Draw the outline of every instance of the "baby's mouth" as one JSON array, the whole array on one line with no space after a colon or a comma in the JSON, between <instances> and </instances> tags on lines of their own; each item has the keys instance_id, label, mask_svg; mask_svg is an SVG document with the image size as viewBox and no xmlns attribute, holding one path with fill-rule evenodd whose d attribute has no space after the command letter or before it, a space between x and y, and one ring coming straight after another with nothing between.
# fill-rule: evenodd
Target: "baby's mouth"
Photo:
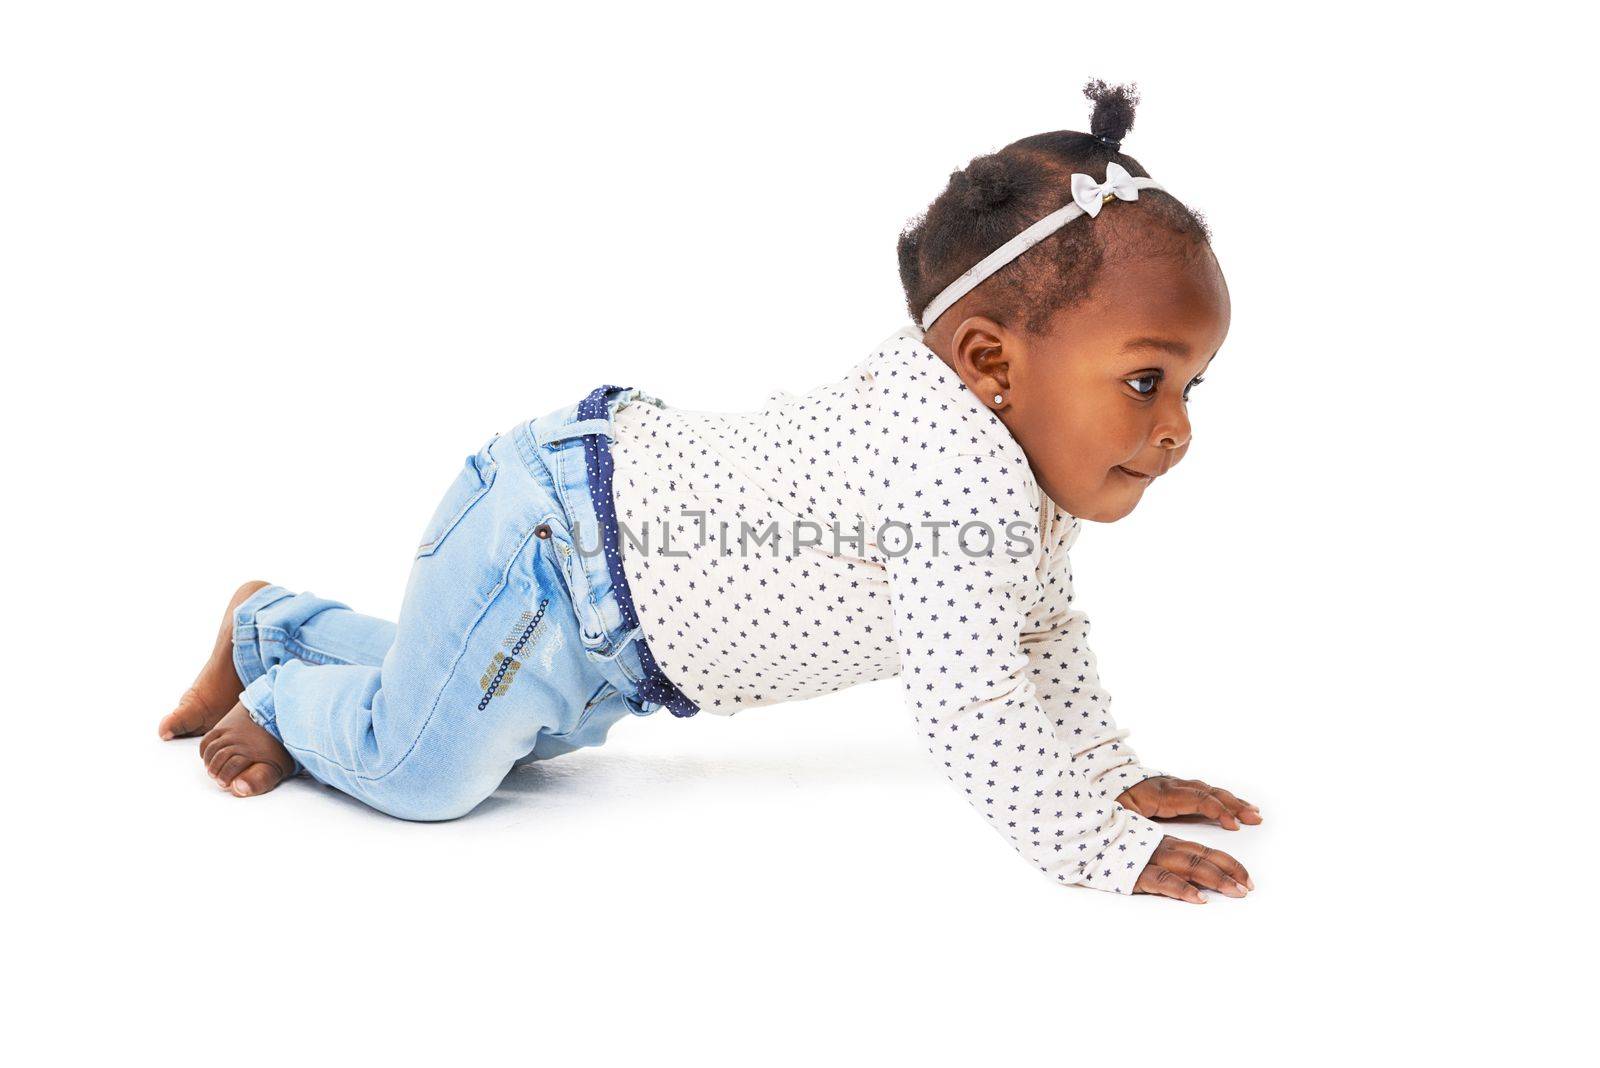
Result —
<instances>
[{"instance_id":1,"label":"baby's mouth","mask_svg":"<svg viewBox=\"0 0 1600 1068\"><path fill-rule=\"evenodd\" d=\"M1128 468L1118 465L1115 469L1130 477L1143 481L1152 481L1155 476L1132 470Z\"/></svg>"}]
</instances>

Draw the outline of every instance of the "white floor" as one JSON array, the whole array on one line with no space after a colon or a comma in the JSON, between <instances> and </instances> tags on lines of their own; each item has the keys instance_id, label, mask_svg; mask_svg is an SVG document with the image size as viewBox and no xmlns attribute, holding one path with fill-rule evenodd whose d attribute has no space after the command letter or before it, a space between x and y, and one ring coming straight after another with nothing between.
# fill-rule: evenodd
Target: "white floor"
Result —
<instances>
[{"instance_id":1,"label":"white floor","mask_svg":"<svg viewBox=\"0 0 1600 1068\"><path fill-rule=\"evenodd\" d=\"M1268 822L1236 834L1190 825L1177 832L1238 851L1260 888L1244 902L1214 897L1206 906L1058 888L1028 867L972 812L916 742L892 682L730 719L653 717L619 723L608 746L518 771L477 813L451 824L415 825L387 818L307 779L257 799L235 799L208 782L190 742L156 739L153 664L101 759L62 769L72 788L24 881L40 895L21 934L36 950L25 983L54 989L53 1006L95 1005L88 1018L51 1011L64 1043L100 1052L150 1044L188 1063L251 1064L302 1056L408 1063L514 1057L560 1064L634 1062L670 1049L690 1053L687 1063L1009 1063L1163 1060L1267 1064L1295 1042L1358 1055L1375 1027L1404 1024L1420 1005L1452 997L1436 955L1465 952L1464 934L1428 922L1450 906L1385 884L1380 872L1329 861L1310 828L1341 812L1254 791ZM1181 1036L1167 1054L1148 1049L1155 1033Z\"/></svg>"}]
</instances>

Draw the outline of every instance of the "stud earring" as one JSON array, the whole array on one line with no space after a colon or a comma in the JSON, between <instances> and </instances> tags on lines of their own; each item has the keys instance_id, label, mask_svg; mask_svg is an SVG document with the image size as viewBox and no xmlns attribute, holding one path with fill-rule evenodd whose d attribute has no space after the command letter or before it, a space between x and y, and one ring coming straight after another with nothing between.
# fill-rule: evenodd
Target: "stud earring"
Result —
<instances>
[{"instance_id":1,"label":"stud earring","mask_svg":"<svg viewBox=\"0 0 1600 1068\"><path fill-rule=\"evenodd\" d=\"M1000 394L996 394L994 397L994 404L999 405L1003 403L1003 396Z\"/></svg>"}]
</instances>

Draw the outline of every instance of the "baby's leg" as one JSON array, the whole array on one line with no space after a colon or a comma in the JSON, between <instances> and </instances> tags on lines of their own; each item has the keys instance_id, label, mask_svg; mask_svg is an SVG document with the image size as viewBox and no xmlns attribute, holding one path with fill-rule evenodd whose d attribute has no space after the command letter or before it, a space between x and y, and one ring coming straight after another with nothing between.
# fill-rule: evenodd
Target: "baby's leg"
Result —
<instances>
[{"instance_id":1,"label":"baby's leg","mask_svg":"<svg viewBox=\"0 0 1600 1068\"><path fill-rule=\"evenodd\" d=\"M296 763L274 736L254 722L240 700L245 689L280 664L295 662L316 665L380 665L393 644L396 627L392 622L354 612L345 605L310 593L293 593L281 587L262 584L246 584L250 594L232 607L227 675L235 688L227 700L228 712L207 725L200 754L216 784L243 797L267 792L295 770Z\"/></svg>"},{"instance_id":2,"label":"baby's leg","mask_svg":"<svg viewBox=\"0 0 1600 1068\"><path fill-rule=\"evenodd\" d=\"M474 588L470 579L451 592L415 582L402 614L397 640L382 666L319 664L296 658L275 663L245 690L241 708L230 714L201 746L209 769L227 786L235 774L244 780L242 794L261 793L297 764L317 779L391 815L414 820L445 820L464 815L495 790L515 763L535 749L542 729L561 735L577 728L600 679L587 667L570 606L547 566L533 581L511 575L482 601L450 594ZM285 749L281 760L273 740ZM523 556L541 551L531 545Z\"/></svg>"},{"instance_id":3,"label":"baby's leg","mask_svg":"<svg viewBox=\"0 0 1600 1068\"><path fill-rule=\"evenodd\" d=\"M441 503L434 525L443 533L426 539L417 554L397 625L371 637L368 652L389 641L382 663L358 662L347 636L361 618L340 606L303 595L278 597L270 587L255 594L256 622L236 627L236 662L246 686L240 703L201 745L209 770L223 780L243 779L242 793L260 793L297 764L313 777L389 814L412 820L442 820L464 815L492 793L516 762L532 753L542 737L597 745L595 708L614 713L606 679L587 655L566 584L564 548L552 538L550 521L560 519L559 506L545 487L531 479L510 438L501 438L472 461ZM274 614L291 617L288 625L268 625Z\"/></svg>"},{"instance_id":4,"label":"baby's leg","mask_svg":"<svg viewBox=\"0 0 1600 1068\"><path fill-rule=\"evenodd\" d=\"M285 659L304 658L316 663L351 663L380 664L393 639L394 623L350 611L346 606L309 595L295 595L262 581L253 581L240 586L228 603L211 656L173 711L163 718L158 729L164 739L197 735L211 730L237 702L245 687L271 665Z\"/></svg>"}]
</instances>

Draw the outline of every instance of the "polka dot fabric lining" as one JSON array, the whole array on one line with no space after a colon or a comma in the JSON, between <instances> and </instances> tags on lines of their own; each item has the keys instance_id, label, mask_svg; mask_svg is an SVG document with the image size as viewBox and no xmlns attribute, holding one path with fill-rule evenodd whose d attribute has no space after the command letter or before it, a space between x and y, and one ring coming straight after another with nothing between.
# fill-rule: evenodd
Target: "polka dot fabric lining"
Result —
<instances>
[{"instance_id":1,"label":"polka dot fabric lining","mask_svg":"<svg viewBox=\"0 0 1600 1068\"><path fill-rule=\"evenodd\" d=\"M622 561L617 517L612 488L614 465L608 439L602 434L583 435L586 465L596 514L599 520L606 563L625 628L629 630L639 628L640 624ZM641 700L663 705L676 717L693 717L700 709L663 672L652 654L642 631L637 638L637 649L644 675L637 696ZM579 420L607 418L610 395L631 388L605 384L593 390L579 403L577 414Z\"/></svg>"}]
</instances>

